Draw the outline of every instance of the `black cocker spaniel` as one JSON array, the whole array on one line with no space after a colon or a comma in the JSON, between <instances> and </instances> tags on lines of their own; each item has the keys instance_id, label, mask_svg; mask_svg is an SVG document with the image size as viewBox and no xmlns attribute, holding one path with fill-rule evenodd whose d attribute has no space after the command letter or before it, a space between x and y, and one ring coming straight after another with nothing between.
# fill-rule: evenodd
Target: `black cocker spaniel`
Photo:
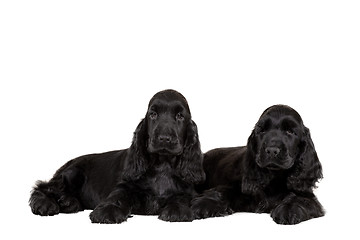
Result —
<instances>
[{"instance_id":1,"label":"black cocker spaniel","mask_svg":"<svg viewBox=\"0 0 360 240\"><path fill-rule=\"evenodd\" d=\"M234 212L245 212L270 213L275 222L281 224L296 224L309 219L324 216L324 210L313 193L316 182L322 177L322 168L317 156L308 128L304 126L303 122L299 114L292 108L282 105L275 105L265 110L248 139L247 147L222 148L211 150L204 155L204 168L207 178L205 184L200 186L201 190L205 190L202 195L195 198L192 202L192 208L197 218L203 218L228 215Z\"/></svg>"},{"instance_id":2,"label":"black cocker spaniel","mask_svg":"<svg viewBox=\"0 0 360 240\"><path fill-rule=\"evenodd\" d=\"M33 213L44 216L54 215L60 213L74 213L86 209L95 209L90 213L90 218L93 223L120 223L126 220L131 214L150 215L159 215L160 219L167 221L191 221L195 218L190 206L190 201L195 195L194 185L206 180L202 167L202 157L196 124L192 121L189 107L185 98L179 93L173 90L166 90L156 93L149 103L147 112L145 117L136 128L131 146L127 149L97 154L85 155L69 161L56 172L49 182L38 181L31 194L29 203Z\"/></svg>"}]
</instances>

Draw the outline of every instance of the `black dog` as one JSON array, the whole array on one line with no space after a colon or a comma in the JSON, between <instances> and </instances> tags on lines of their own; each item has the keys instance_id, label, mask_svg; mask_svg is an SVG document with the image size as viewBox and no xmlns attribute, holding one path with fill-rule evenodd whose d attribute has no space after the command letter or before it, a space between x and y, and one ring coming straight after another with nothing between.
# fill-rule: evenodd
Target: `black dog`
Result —
<instances>
[{"instance_id":1,"label":"black dog","mask_svg":"<svg viewBox=\"0 0 360 240\"><path fill-rule=\"evenodd\" d=\"M305 127L299 114L290 107L282 105L275 105L265 110L248 139L247 147L224 148L214 149L204 155L204 167L207 177L206 183L202 186L202 190L209 189L192 201L192 206L197 218L202 218L227 215L233 212L246 211L244 212L270 213L275 222L282 224L295 224L309 219L324 216L324 210L313 193L314 184L322 177L322 168L310 136L309 129Z\"/></svg>"},{"instance_id":2,"label":"black dog","mask_svg":"<svg viewBox=\"0 0 360 240\"><path fill-rule=\"evenodd\" d=\"M38 181L32 192L29 203L33 213L44 216L62 213L72 213L87 209L94 209L90 215L92 223L120 223L126 220L131 214L152 215L159 215L160 219L167 221L191 221L195 218L190 206L190 201L195 196L194 185L205 180L205 174L202 169L202 155L196 125L191 119L191 114L186 99L179 93L173 90L166 90L156 94L150 101L146 115L135 131L132 144L128 149L97 154L85 155L72 160L60 168L49 182Z\"/></svg>"}]
</instances>

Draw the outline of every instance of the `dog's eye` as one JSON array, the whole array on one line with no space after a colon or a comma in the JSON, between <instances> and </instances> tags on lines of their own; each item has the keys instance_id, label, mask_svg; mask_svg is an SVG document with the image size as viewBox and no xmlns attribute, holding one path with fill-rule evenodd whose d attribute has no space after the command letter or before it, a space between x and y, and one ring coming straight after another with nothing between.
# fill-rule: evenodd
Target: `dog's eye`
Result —
<instances>
[{"instance_id":1,"label":"dog's eye","mask_svg":"<svg viewBox=\"0 0 360 240\"><path fill-rule=\"evenodd\" d=\"M286 130L286 133L290 135L297 135L296 132L295 132L292 130Z\"/></svg>"},{"instance_id":2,"label":"dog's eye","mask_svg":"<svg viewBox=\"0 0 360 240\"><path fill-rule=\"evenodd\" d=\"M176 120L180 120L180 121L184 120L184 117L182 113L177 113L176 118Z\"/></svg>"},{"instance_id":3,"label":"dog's eye","mask_svg":"<svg viewBox=\"0 0 360 240\"><path fill-rule=\"evenodd\" d=\"M150 112L149 117L151 118L149 119L155 120L157 118L158 114L155 112Z\"/></svg>"}]
</instances>

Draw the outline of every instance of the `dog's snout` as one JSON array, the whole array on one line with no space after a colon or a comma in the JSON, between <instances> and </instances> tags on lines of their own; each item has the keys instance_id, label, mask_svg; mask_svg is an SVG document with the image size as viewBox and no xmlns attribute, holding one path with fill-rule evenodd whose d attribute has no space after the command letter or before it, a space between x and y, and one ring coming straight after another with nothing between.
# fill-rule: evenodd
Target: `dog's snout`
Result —
<instances>
[{"instance_id":1,"label":"dog's snout","mask_svg":"<svg viewBox=\"0 0 360 240\"><path fill-rule=\"evenodd\" d=\"M278 147L267 147L265 150L266 154L271 157L276 157L280 152L280 148Z\"/></svg>"},{"instance_id":2,"label":"dog's snout","mask_svg":"<svg viewBox=\"0 0 360 240\"><path fill-rule=\"evenodd\" d=\"M172 139L170 135L159 135L158 140L161 142L168 143L172 141Z\"/></svg>"}]
</instances>

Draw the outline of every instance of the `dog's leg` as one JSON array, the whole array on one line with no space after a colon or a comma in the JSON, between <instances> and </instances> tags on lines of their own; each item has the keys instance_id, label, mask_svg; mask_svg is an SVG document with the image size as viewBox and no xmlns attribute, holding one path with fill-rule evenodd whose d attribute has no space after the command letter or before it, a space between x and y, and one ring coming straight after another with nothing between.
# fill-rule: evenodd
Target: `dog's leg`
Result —
<instances>
[{"instance_id":1,"label":"dog's leg","mask_svg":"<svg viewBox=\"0 0 360 240\"><path fill-rule=\"evenodd\" d=\"M50 216L55 215L59 213L74 213L83 210L83 208L80 202L76 196L76 192L83 183L83 179L80 172L72 168L65 170L60 169L49 182L39 181L37 182L35 187L34 187L29 200L29 204L33 213L37 215L46 216Z\"/></svg>"},{"instance_id":2,"label":"dog's leg","mask_svg":"<svg viewBox=\"0 0 360 240\"><path fill-rule=\"evenodd\" d=\"M311 194L308 196L298 196L292 193L291 193L275 208L271 211L271 216L276 223L289 225L296 224L313 218L322 217L325 213L323 208L315 196L315 195Z\"/></svg>"},{"instance_id":3,"label":"dog's leg","mask_svg":"<svg viewBox=\"0 0 360 240\"><path fill-rule=\"evenodd\" d=\"M190 195L184 194L182 195L176 195L172 197L171 197L167 200L167 204L160 211L160 213L158 218L164 221L175 222L190 222L194 220L194 214L190 206L190 202L192 198L192 196Z\"/></svg>"},{"instance_id":4,"label":"dog's leg","mask_svg":"<svg viewBox=\"0 0 360 240\"><path fill-rule=\"evenodd\" d=\"M105 223L109 224L114 223L121 223L127 220L130 216L133 204L134 204L134 199L126 184L119 184L113 192L112 191L106 200L102 202L97 206L95 208L90 214L90 218L92 223Z\"/></svg>"}]
</instances>

